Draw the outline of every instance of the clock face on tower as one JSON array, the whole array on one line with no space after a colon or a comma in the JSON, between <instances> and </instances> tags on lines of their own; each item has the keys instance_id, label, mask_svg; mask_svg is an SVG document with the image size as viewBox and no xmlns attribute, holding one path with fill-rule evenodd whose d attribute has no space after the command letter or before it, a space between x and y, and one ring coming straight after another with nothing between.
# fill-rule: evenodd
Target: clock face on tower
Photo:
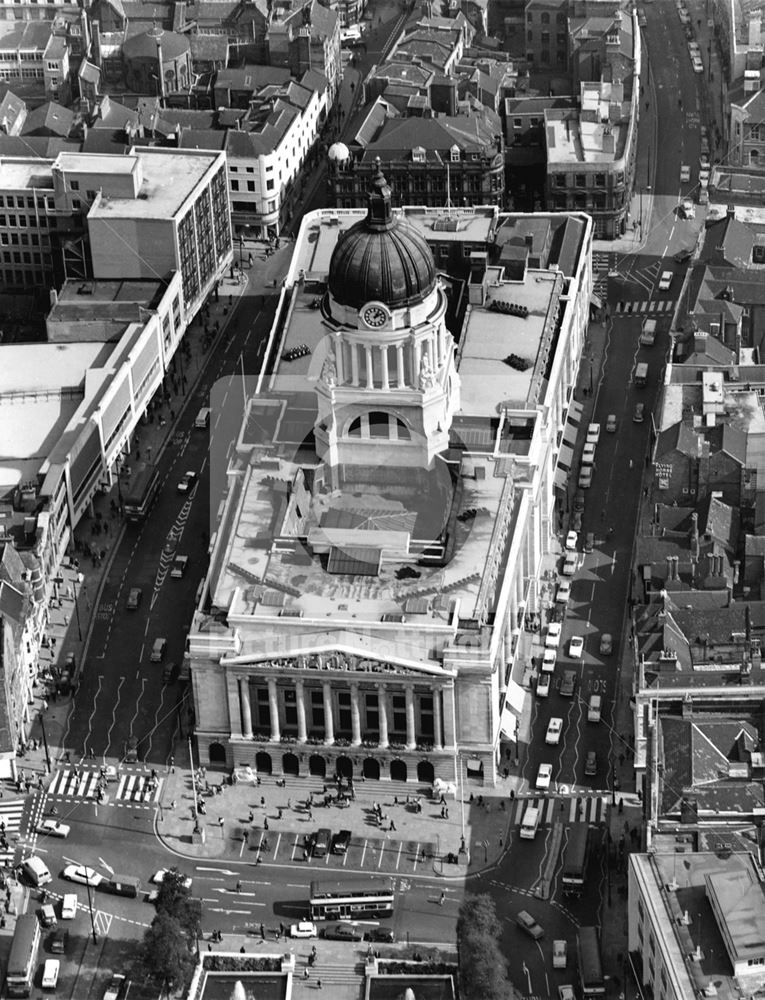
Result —
<instances>
[{"instance_id":1,"label":"clock face on tower","mask_svg":"<svg viewBox=\"0 0 765 1000\"><path fill-rule=\"evenodd\" d=\"M364 307L361 315L364 322L368 327L375 329L380 328L388 322L389 315L386 309L380 304L371 304Z\"/></svg>"}]
</instances>

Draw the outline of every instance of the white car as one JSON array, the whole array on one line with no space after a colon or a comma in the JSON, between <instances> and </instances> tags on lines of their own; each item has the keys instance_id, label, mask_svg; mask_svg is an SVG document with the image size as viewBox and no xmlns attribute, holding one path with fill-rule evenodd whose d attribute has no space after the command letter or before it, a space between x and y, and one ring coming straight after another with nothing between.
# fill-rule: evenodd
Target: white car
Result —
<instances>
[{"instance_id":1,"label":"white car","mask_svg":"<svg viewBox=\"0 0 765 1000\"><path fill-rule=\"evenodd\" d=\"M554 672L556 663L557 653L556 649L552 648L546 648L543 653L543 656L541 668L543 674L549 674Z\"/></svg>"},{"instance_id":2,"label":"white car","mask_svg":"<svg viewBox=\"0 0 765 1000\"><path fill-rule=\"evenodd\" d=\"M577 569L578 555L576 552L567 552L562 570L562 574L565 576L573 576Z\"/></svg>"},{"instance_id":3,"label":"white car","mask_svg":"<svg viewBox=\"0 0 765 1000\"><path fill-rule=\"evenodd\" d=\"M660 291L665 291L670 289L674 275L672 271L664 271L661 275L658 287Z\"/></svg>"},{"instance_id":4,"label":"white car","mask_svg":"<svg viewBox=\"0 0 765 1000\"><path fill-rule=\"evenodd\" d=\"M575 1000L576 996L574 988L572 985L566 984L568 985L562 985L558 987L558 992L559 1000Z\"/></svg>"},{"instance_id":5,"label":"white car","mask_svg":"<svg viewBox=\"0 0 765 1000\"><path fill-rule=\"evenodd\" d=\"M60 961L57 959L46 959L44 963L41 984L42 989L54 990L57 984L60 968Z\"/></svg>"},{"instance_id":6,"label":"white car","mask_svg":"<svg viewBox=\"0 0 765 1000\"><path fill-rule=\"evenodd\" d=\"M550 786L552 778L552 771L553 769L551 764L541 764L538 771L535 788L539 790L547 790Z\"/></svg>"},{"instance_id":7,"label":"white car","mask_svg":"<svg viewBox=\"0 0 765 1000\"><path fill-rule=\"evenodd\" d=\"M590 443L597 444L599 440L601 425L598 423L592 423L588 425L586 442Z\"/></svg>"},{"instance_id":8,"label":"white car","mask_svg":"<svg viewBox=\"0 0 765 1000\"><path fill-rule=\"evenodd\" d=\"M570 598L571 592L571 580L562 580L559 581L555 599L557 603L566 604Z\"/></svg>"},{"instance_id":9,"label":"white car","mask_svg":"<svg viewBox=\"0 0 765 1000\"><path fill-rule=\"evenodd\" d=\"M694 71L698 74L704 74L704 66L702 61L700 57L694 56L692 59L692 67Z\"/></svg>"},{"instance_id":10,"label":"white car","mask_svg":"<svg viewBox=\"0 0 765 1000\"><path fill-rule=\"evenodd\" d=\"M583 652L584 640L582 636L572 636L569 642L569 657L578 659L582 657Z\"/></svg>"},{"instance_id":11,"label":"white car","mask_svg":"<svg viewBox=\"0 0 765 1000\"><path fill-rule=\"evenodd\" d=\"M62 877L69 881L89 886L95 889L103 880L103 876L93 869L86 866L73 864L66 866L62 873Z\"/></svg>"},{"instance_id":12,"label":"white car","mask_svg":"<svg viewBox=\"0 0 765 1000\"><path fill-rule=\"evenodd\" d=\"M679 212L681 218L687 220L691 220L695 218L695 210L693 202L690 198L686 198L680 203Z\"/></svg>"},{"instance_id":13,"label":"white car","mask_svg":"<svg viewBox=\"0 0 765 1000\"><path fill-rule=\"evenodd\" d=\"M592 486L593 470L593 466L582 466L580 469L578 481L578 487L581 489L585 489Z\"/></svg>"},{"instance_id":14,"label":"white car","mask_svg":"<svg viewBox=\"0 0 765 1000\"><path fill-rule=\"evenodd\" d=\"M73 919L76 915L78 904L78 899L76 893L67 893L63 895L61 911L61 918L65 920Z\"/></svg>"},{"instance_id":15,"label":"white car","mask_svg":"<svg viewBox=\"0 0 765 1000\"><path fill-rule=\"evenodd\" d=\"M681 183L690 183L690 166L686 164L681 165L680 178Z\"/></svg>"},{"instance_id":16,"label":"white car","mask_svg":"<svg viewBox=\"0 0 765 1000\"><path fill-rule=\"evenodd\" d=\"M558 717L552 717L548 725L545 739L545 743L551 745L556 745L559 743L563 726L563 719Z\"/></svg>"},{"instance_id":17,"label":"white car","mask_svg":"<svg viewBox=\"0 0 765 1000\"><path fill-rule=\"evenodd\" d=\"M578 536L577 532L572 530L568 532L566 539L565 546L566 550L571 551L575 551L577 547Z\"/></svg>"},{"instance_id":18,"label":"white car","mask_svg":"<svg viewBox=\"0 0 765 1000\"><path fill-rule=\"evenodd\" d=\"M150 880L153 884L160 885L163 883L170 870L162 867L151 876ZM188 876L182 876L182 880L181 884L183 888L190 889L192 885L192 878Z\"/></svg>"},{"instance_id":19,"label":"white car","mask_svg":"<svg viewBox=\"0 0 765 1000\"><path fill-rule=\"evenodd\" d=\"M584 446L581 461L582 466L592 466L595 461L595 456L596 444L593 442L586 442Z\"/></svg>"},{"instance_id":20,"label":"white car","mask_svg":"<svg viewBox=\"0 0 765 1000\"><path fill-rule=\"evenodd\" d=\"M545 640L545 648L550 649L557 649L560 645L562 630L562 623L554 622L549 624Z\"/></svg>"},{"instance_id":21,"label":"white car","mask_svg":"<svg viewBox=\"0 0 765 1000\"><path fill-rule=\"evenodd\" d=\"M612 635L608 633L603 633L600 640L599 651L601 655L610 655L613 650L613 642Z\"/></svg>"},{"instance_id":22,"label":"white car","mask_svg":"<svg viewBox=\"0 0 765 1000\"><path fill-rule=\"evenodd\" d=\"M538 697L549 697L552 675L543 673L537 678L536 689L536 693Z\"/></svg>"},{"instance_id":23,"label":"white car","mask_svg":"<svg viewBox=\"0 0 765 1000\"><path fill-rule=\"evenodd\" d=\"M70 826L52 819L45 819L38 826L36 831L40 834L55 837L64 838L68 837L70 833Z\"/></svg>"},{"instance_id":24,"label":"white car","mask_svg":"<svg viewBox=\"0 0 765 1000\"><path fill-rule=\"evenodd\" d=\"M318 930L315 923L311 922L303 921L291 925L290 930L290 938L301 938L305 939L318 937Z\"/></svg>"}]
</instances>

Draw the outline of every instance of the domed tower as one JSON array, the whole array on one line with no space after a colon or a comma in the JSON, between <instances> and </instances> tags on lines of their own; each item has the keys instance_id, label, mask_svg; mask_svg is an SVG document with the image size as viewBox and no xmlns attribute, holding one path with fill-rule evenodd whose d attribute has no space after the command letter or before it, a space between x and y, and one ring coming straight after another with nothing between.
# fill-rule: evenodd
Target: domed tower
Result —
<instances>
[{"instance_id":1,"label":"domed tower","mask_svg":"<svg viewBox=\"0 0 765 1000\"><path fill-rule=\"evenodd\" d=\"M401 216L393 216L391 193L379 165L369 196L367 216L340 236L329 265L328 292L323 304L325 324L331 332L325 342L326 354L317 388L319 415L315 431L318 452L327 465L387 465L429 469L436 455L446 449L453 415L459 407L459 381L454 358L454 343L445 325L446 297L437 276L433 255L424 237Z\"/></svg>"}]
</instances>

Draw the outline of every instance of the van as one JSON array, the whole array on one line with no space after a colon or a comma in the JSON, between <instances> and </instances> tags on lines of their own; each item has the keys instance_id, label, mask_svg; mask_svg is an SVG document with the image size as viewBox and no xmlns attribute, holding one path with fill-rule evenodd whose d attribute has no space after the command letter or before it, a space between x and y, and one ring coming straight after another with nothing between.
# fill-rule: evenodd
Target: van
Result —
<instances>
[{"instance_id":1,"label":"van","mask_svg":"<svg viewBox=\"0 0 765 1000\"><path fill-rule=\"evenodd\" d=\"M202 407L199 411L195 418L194 427L200 429L208 429L210 422L210 415L211 411L209 407Z\"/></svg>"},{"instance_id":2,"label":"van","mask_svg":"<svg viewBox=\"0 0 765 1000\"><path fill-rule=\"evenodd\" d=\"M21 873L31 885L38 888L51 882L52 878L51 874L44 862L38 856L31 856L21 863Z\"/></svg>"},{"instance_id":3,"label":"van","mask_svg":"<svg viewBox=\"0 0 765 1000\"><path fill-rule=\"evenodd\" d=\"M76 893L67 893L63 895L61 911L61 917L65 920L72 919L76 916L78 901Z\"/></svg>"},{"instance_id":4,"label":"van","mask_svg":"<svg viewBox=\"0 0 765 1000\"><path fill-rule=\"evenodd\" d=\"M38 910L38 917L43 928L52 928L57 926L57 920L54 908L52 904L45 904Z\"/></svg>"},{"instance_id":5,"label":"van","mask_svg":"<svg viewBox=\"0 0 765 1000\"><path fill-rule=\"evenodd\" d=\"M592 722L596 723L600 722L601 716L601 710L602 700L600 695L594 694L590 698L588 708L587 718L588 722Z\"/></svg>"},{"instance_id":6,"label":"van","mask_svg":"<svg viewBox=\"0 0 765 1000\"><path fill-rule=\"evenodd\" d=\"M60 961L57 959L47 959L44 964L41 985L43 989L55 989L58 981L60 966Z\"/></svg>"},{"instance_id":7,"label":"van","mask_svg":"<svg viewBox=\"0 0 765 1000\"><path fill-rule=\"evenodd\" d=\"M567 965L567 941L559 939L553 942L553 968L561 969L565 969Z\"/></svg>"},{"instance_id":8,"label":"van","mask_svg":"<svg viewBox=\"0 0 765 1000\"><path fill-rule=\"evenodd\" d=\"M166 638L157 638L154 642L150 657L150 662L159 663L163 660L166 652L167 642Z\"/></svg>"},{"instance_id":9,"label":"van","mask_svg":"<svg viewBox=\"0 0 765 1000\"><path fill-rule=\"evenodd\" d=\"M636 365L634 381L636 385L641 387L646 385L648 380L648 363L640 363Z\"/></svg>"},{"instance_id":10,"label":"van","mask_svg":"<svg viewBox=\"0 0 765 1000\"><path fill-rule=\"evenodd\" d=\"M538 829L540 821L540 810L532 805L528 805L524 813L520 829L520 837L523 839L534 839Z\"/></svg>"},{"instance_id":11,"label":"van","mask_svg":"<svg viewBox=\"0 0 765 1000\"><path fill-rule=\"evenodd\" d=\"M140 882L139 878L132 876L115 874L110 880L104 879L99 885L99 890L115 895L131 898L137 898L139 892Z\"/></svg>"},{"instance_id":12,"label":"van","mask_svg":"<svg viewBox=\"0 0 765 1000\"><path fill-rule=\"evenodd\" d=\"M656 327L657 323L655 319L645 319L639 339L641 345L650 347L654 345L656 334Z\"/></svg>"},{"instance_id":13,"label":"van","mask_svg":"<svg viewBox=\"0 0 765 1000\"><path fill-rule=\"evenodd\" d=\"M320 828L313 837L312 854L313 857L322 857L326 856L329 850L332 837L331 830L324 828Z\"/></svg>"}]
</instances>

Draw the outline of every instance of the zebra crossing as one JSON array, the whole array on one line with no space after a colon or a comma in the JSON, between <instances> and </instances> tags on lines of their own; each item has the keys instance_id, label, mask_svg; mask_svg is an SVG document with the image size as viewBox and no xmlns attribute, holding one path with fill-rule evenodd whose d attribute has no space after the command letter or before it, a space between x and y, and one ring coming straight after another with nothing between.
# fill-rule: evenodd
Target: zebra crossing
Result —
<instances>
[{"instance_id":1,"label":"zebra crossing","mask_svg":"<svg viewBox=\"0 0 765 1000\"><path fill-rule=\"evenodd\" d=\"M56 796L70 798L83 798L96 797L99 778L98 772L87 770L78 770L70 768L65 768L55 774L48 791L49 796Z\"/></svg>"},{"instance_id":2,"label":"zebra crossing","mask_svg":"<svg viewBox=\"0 0 765 1000\"><path fill-rule=\"evenodd\" d=\"M0 842L0 865L9 865L13 863L15 850L15 841L19 838L22 816L26 800L21 798L18 799L0 799L0 821L3 825L7 844L7 848L3 849Z\"/></svg>"},{"instance_id":3,"label":"zebra crossing","mask_svg":"<svg viewBox=\"0 0 765 1000\"><path fill-rule=\"evenodd\" d=\"M161 784L161 779L147 777L141 774L124 774L120 778L115 797L117 799L146 803L155 802L159 799Z\"/></svg>"},{"instance_id":4,"label":"zebra crossing","mask_svg":"<svg viewBox=\"0 0 765 1000\"><path fill-rule=\"evenodd\" d=\"M611 253L602 251L593 251L592 256L593 282L593 290L600 298L605 297L607 291L608 273L610 269L610 265Z\"/></svg>"},{"instance_id":5,"label":"zebra crossing","mask_svg":"<svg viewBox=\"0 0 765 1000\"><path fill-rule=\"evenodd\" d=\"M671 312L675 305L675 300L650 300L640 300L620 301L616 304L615 313L620 314L655 313L664 313Z\"/></svg>"},{"instance_id":6,"label":"zebra crossing","mask_svg":"<svg viewBox=\"0 0 765 1000\"><path fill-rule=\"evenodd\" d=\"M520 826L526 808L532 806L540 810L540 825L551 825L556 821L567 823L578 821L596 824L606 821L609 796L592 796L584 797L580 800L575 797L553 797L526 798L516 800L512 822L516 826ZM582 801L583 811L579 811L578 801Z\"/></svg>"}]
</instances>

